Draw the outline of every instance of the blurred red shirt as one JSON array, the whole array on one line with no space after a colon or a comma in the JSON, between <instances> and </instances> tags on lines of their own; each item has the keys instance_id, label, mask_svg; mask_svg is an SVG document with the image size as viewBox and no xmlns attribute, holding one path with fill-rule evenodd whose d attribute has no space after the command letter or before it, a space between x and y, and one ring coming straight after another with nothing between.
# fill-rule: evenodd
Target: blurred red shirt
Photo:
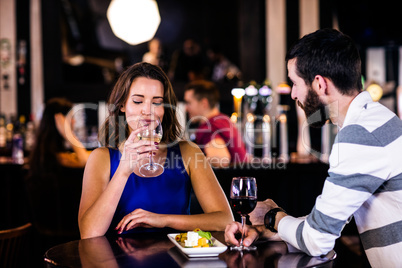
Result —
<instances>
[{"instance_id":1,"label":"blurred red shirt","mask_svg":"<svg viewBox=\"0 0 402 268\"><path fill-rule=\"evenodd\" d=\"M243 141L235 125L231 122L229 117L226 115L221 113L217 115L210 118L205 122L203 123L197 128L195 141L199 146L204 153L205 145L215 138L221 138L225 143L228 149L231 156L231 163L247 162L247 155L245 146Z\"/></svg>"}]
</instances>

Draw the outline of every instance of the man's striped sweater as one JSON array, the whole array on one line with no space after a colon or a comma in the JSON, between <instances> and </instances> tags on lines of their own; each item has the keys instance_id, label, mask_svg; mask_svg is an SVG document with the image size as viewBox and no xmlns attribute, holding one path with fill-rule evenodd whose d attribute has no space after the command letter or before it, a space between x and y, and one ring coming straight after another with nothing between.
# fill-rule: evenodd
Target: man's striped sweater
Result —
<instances>
[{"instance_id":1,"label":"man's striped sweater","mask_svg":"<svg viewBox=\"0 0 402 268\"><path fill-rule=\"evenodd\" d=\"M315 256L327 253L333 248L335 241L340 235L343 228L351 215L353 215L367 256L372 267L400 267L402 263L402 121L392 112L378 102L373 102L368 92L361 92L352 102L348 109L343 125L336 138L331 153L329 175L325 182L322 193L317 199L314 207L308 216L300 218L287 216L280 221L278 228L280 237L294 246L307 253Z\"/></svg>"}]
</instances>

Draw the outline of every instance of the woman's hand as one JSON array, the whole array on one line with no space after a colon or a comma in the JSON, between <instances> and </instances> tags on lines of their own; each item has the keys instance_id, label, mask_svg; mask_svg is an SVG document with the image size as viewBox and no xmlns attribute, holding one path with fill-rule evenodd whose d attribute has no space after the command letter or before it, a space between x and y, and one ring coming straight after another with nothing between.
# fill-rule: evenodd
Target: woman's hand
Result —
<instances>
[{"instance_id":1,"label":"woman's hand","mask_svg":"<svg viewBox=\"0 0 402 268\"><path fill-rule=\"evenodd\" d=\"M225 239L226 243L237 246L241 245L240 244L240 242L236 239L235 235L238 233L241 233L242 229L241 223L237 222L233 222L227 226L225 230ZM244 227L244 238L243 242L244 246L250 246L255 240L259 238L259 233L256 228L246 225Z\"/></svg>"},{"instance_id":2,"label":"woman's hand","mask_svg":"<svg viewBox=\"0 0 402 268\"><path fill-rule=\"evenodd\" d=\"M126 215L118 224L115 229L118 230L119 234L123 232L137 227L154 228L162 228L166 226L164 218L165 215L153 213L142 209L137 209L132 212Z\"/></svg>"},{"instance_id":3,"label":"woman's hand","mask_svg":"<svg viewBox=\"0 0 402 268\"><path fill-rule=\"evenodd\" d=\"M131 174L136 166L137 166L138 162L144 159L148 158L151 151L155 151L158 150L158 143L144 140L140 140L137 136L140 132L144 131L147 127L141 127L137 129L133 130L125 142L124 145L122 156L120 160L120 166L129 174Z\"/></svg>"}]
</instances>

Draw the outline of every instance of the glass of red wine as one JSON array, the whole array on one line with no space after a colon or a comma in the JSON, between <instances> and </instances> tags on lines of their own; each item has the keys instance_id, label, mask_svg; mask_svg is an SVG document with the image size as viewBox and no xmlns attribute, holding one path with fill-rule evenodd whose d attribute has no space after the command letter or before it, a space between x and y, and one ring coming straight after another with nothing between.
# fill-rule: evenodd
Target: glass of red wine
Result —
<instances>
[{"instance_id":1,"label":"glass of red wine","mask_svg":"<svg viewBox=\"0 0 402 268\"><path fill-rule=\"evenodd\" d=\"M243 251L255 250L256 248L255 246L251 246L247 247L243 245L244 233L244 228L246 217L249 213L253 211L256 206L257 202L257 185L255 177L234 177L231 182L230 197L230 202L234 213L240 214L241 218L241 222L242 228L241 235L240 246L234 246L230 248L233 250L238 250Z\"/></svg>"}]
</instances>

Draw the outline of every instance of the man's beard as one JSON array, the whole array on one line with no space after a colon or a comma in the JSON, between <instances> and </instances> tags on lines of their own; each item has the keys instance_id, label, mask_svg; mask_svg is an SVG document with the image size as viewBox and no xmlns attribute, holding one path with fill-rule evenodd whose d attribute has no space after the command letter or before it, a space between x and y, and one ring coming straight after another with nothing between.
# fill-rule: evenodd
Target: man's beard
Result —
<instances>
[{"instance_id":1,"label":"man's beard","mask_svg":"<svg viewBox=\"0 0 402 268\"><path fill-rule=\"evenodd\" d=\"M323 126L329 118L329 113L326 112L326 110L325 105L321 102L317 93L310 87L308 91L304 105L301 102L297 101L297 103L304 111L306 115L307 119L307 123L312 127L319 128Z\"/></svg>"}]
</instances>

